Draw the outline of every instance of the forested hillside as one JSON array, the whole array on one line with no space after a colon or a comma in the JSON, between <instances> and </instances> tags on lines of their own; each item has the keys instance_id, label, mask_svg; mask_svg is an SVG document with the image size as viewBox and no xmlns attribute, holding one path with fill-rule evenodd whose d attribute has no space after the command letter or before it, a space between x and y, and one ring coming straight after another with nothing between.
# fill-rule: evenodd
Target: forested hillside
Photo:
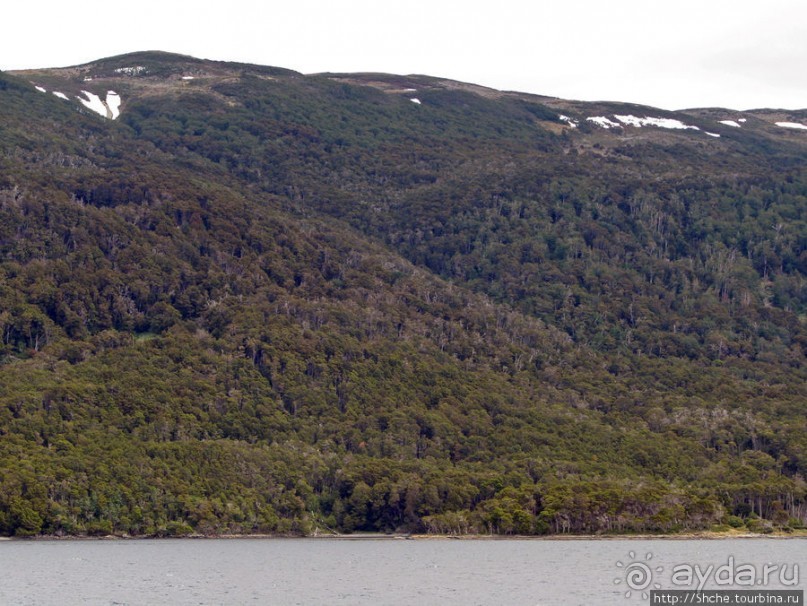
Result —
<instances>
[{"instance_id":1,"label":"forested hillside","mask_svg":"<svg viewBox=\"0 0 807 606\"><path fill-rule=\"evenodd\" d=\"M75 67L0 75L0 535L83 534L157 535L382 531L465 533L667 532L732 527L764 532L802 528L807 521L807 127L807 112L702 110L671 112L613 102L590 104L497 91L436 78L374 74L302 75L286 69L205 61L163 53L137 53Z\"/></svg>"}]
</instances>

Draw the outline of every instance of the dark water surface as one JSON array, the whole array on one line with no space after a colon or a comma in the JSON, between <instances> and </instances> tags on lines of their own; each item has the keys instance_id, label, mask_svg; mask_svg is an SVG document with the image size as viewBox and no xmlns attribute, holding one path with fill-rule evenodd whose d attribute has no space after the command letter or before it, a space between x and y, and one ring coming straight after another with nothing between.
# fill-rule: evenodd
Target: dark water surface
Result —
<instances>
[{"instance_id":1,"label":"dark water surface","mask_svg":"<svg viewBox=\"0 0 807 606\"><path fill-rule=\"evenodd\" d=\"M716 569L723 566L723 578L743 564L746 575L752 568L759 571L758 588L804 589L807 576L807 539L643 540L419 540L319 539L218 539L87 541L0 541L2 573L0 604L7 605L151 605L166 604L189 605L244 604L303 605L337 604L352 605L572 605L649 604L642 596L656 585L666 589L696 589L672 583L673 570L685 566ZM798 575L797 585L781 585L777 570L762 585L765 564L785 569L785 582ZM716 588L713 575L706 587Z\"/></svg>"}]
</instances>

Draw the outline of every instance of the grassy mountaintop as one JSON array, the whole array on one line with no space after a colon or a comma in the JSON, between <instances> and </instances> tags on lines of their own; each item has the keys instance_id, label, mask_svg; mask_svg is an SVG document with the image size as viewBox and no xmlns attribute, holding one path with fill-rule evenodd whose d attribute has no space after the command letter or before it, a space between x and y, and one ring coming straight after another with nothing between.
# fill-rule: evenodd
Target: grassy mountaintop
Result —
<instances>
[{"instance_id":1,"label":"grassy mountaintop","mask_svg":"<svg viewBox=\"0 0 807 606\"><path fill-rule=\"evenodd\" d=\"M505 533L663 531L730 525L760 530L799 527L805 522L807 290L807 138L805 112L698 110L671 112L620 103L583 103L493 90L431 77L376 74L301 74L287 70L148 52L110 58L82 66L0 74L0 531L6 534L73 533L157 534L385 530Z\"/></svg>"}]
</instances>

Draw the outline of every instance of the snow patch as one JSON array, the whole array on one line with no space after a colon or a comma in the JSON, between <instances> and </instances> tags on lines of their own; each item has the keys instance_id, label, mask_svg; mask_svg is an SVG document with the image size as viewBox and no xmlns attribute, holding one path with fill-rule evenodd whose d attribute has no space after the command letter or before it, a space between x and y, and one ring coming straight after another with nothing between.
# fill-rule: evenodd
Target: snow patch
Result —
<instances>
[{"instance_id":1,"label":"snow patch","mask_svg":"<svg viewBox=\"0 0 807 606\"><path fill-rule=\"evenodd\" d=\"M143 66L132 66L128 67L123 67L115 69L115 73L122 74L130 76L137 76L145 72L147 68Z\"/></svg>"},{"instance_id":2,"label":"snow patch","mask_svg":"<svg viewBox=\"0 0 807 606\"><path fill-rule=\"evenodd\" d=\"M417 89L413 88L407 88L406 90L405 88L403 92L417 92Z\"/></svg>"},{"instance_id":3,"label":"snow patch","mask_svg":"<svg viewBox=\"0 0 807 606\"><path fill-rule=\"evenodd\" d=\"M89 82L93 80L93 78L91 77L84 77L83 81L85 82Z\"/></svg>"},{"instance_id":4,"label":"snow patch","mask_svg":"<svg viewBox=\"0 0 807 606\"><path fill-rule=\"evenodd\" d=\"M603 128L608 129L612 128L621 127L621 124L618 123L611 120L606 117L588 117L586 120L594 123Z\"/></svg>"},{"instance_id":5,"label":"snow patch","mask_svg":"<svg viewBox=\"0 0 807 606\"><path fill-rule=\"evenodd\" d=\"M674 129L687 129L700 130L698 126L687 125L677 119L647 117L641 118L631 115L614 115L622 123L637 127L648 126L656 126L661 128Z\"/></svg>"},{"instance_id":6,"label":"snow patch","mask_svg":"<svg viewBox=\"0 0 807 606\"><path fill-rule=\"evenodd\" d=\"M741 127L739 123L737 121L729 120L724 120L720 121L720 123L725 125L734 127L739 128ZM745 121L743 120L741 119L741 121Z\"/></svg>"},{"instance_id":7,"label":"snow patch","mask_svg":"<svg viewBox=\"0 0 807 606\"><path fill-rule=\"evenodd\" d=\"M418 105L420 105L422 104L420 100L417 98L411 98L410 101Z\"/></svg>"},{"instance_id":8,"label":"snow patch","mask_svg":"<svg viewBox=\"0 0 807 606\"><path fill-rule=\"evenodd\" d=\"M743 123L747 122L747 119L745 118L741 118L737 120L739 121L737 122Z\"/></svg>"},{"instance_id":9,"label":"snow patch","mask_svg":"<svg viewBox=\"0 0 807 606\"><path fill-rule=\"evenodd\" d=\"M706 135L713 137L719 138L722 136L719 134L713 133L706 131L704 131Z\"/></svg>"},{"instance_id":10,"label":"snow patch","mask_svg":"<svg viewBox=\"0 0 807 606\"><path fill-rule=\"evenodd\" d=\"M807 126L799 123L787 122L776 122L775 124L780 127L795 129L807 130Z\"/></svg>"},{"instance_id":11,"label":"snow patch","mask_svg":"<svg viewBox=\"0 0 807 606\"><path fill-rule=\"evenodd\" d=\"M578 124L575 120L570 117L564 115L560 115L558 116L561 121L565 122L572 128L577 128Z\"/></svg>"},{"instance_id":12,"label":"snow patch","mask_svg":"<svg viewBox=\"0 0 807 606\"><path fill-rule=\"evenodd\" d=\"M110 112L113 120L118 118L120 114L120 110L121 100L120 96L114 91L107 91L106 105Z\"/></svg>"},{"instance_id":13,"label":"snow patch","mask_svg":"<svg viewBox=\"0 0 807 606\"><path fill-rule=\"evenodd\" d=\"M183 75L182 80L193 80L196 79L192 76L184 76Z\"/></svg>"},{"instance_id":14,"label":"snow patch","mask_svg":"<svg viewBox=\"0 0 807 606\"><path fill-rule=\"evenodd\" d=\"M82 104L89 109L108 119L116 119L120 114L119 108L121 103L120 96L114 91L107 91L107 95L106 100L102 100L99 96L87 91L82 91L82 94L87 98L77 97Z\"/></svg>"},{"instance_id":15,"label":"snow patch","mask_svg":"<svg viewBox=\"0 0 807 606\"><path fill-rule=\"evenodd\" d=\"M56 91L55 91L52 93L60 99L69 100L67 96L63 93Z\"/></svg>"},{"instance_id":16,"label":"snow patch","mask_svg":"<svg viewBox=\"0 0 807 606\"><path fill-rule=\"evenodd\" d=\"M77 97L80 102L86 107L102 116L107 117L107 108L103 101L96 95L87 91L82 91L82 94L87 98Z\"/></svg>"},{"instance_id":17,"label":"snow patch","mask_svg":"<svg viewBox=\"0 0 807 606\"><path fill-rule=\"evenodd\" d=\"M35 86L36 90L40 92L45 93L47 92L46 89L40 86Z\"/></svg>"}]
</instances>

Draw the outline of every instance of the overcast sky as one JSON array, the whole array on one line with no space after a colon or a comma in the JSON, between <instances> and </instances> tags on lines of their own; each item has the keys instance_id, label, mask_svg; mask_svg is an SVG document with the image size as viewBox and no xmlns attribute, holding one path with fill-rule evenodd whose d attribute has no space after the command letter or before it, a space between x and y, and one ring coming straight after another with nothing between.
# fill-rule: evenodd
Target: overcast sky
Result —
<instances>
[{"instance_id":1,"label":"overcast sky","mask_svg":"<svg viewBox=\"0 0 807 606\"><path fill-rule=\"evenodd\" d=\"M634 0L492 1L416 0L389 2L382 0L195 1L145 0L123 3L95 0L43 4L29 1L7 2L2 10L3 31L0 37L0 70L73 65L112 55L141 50L163 50L212 59L231 60L285 67L306 73L371 71L429 74L493 87L575 99L632 101L669 109L715 106L743 109L766 107L807 108L807 0Z\"/></svg>"}]
</instances>

